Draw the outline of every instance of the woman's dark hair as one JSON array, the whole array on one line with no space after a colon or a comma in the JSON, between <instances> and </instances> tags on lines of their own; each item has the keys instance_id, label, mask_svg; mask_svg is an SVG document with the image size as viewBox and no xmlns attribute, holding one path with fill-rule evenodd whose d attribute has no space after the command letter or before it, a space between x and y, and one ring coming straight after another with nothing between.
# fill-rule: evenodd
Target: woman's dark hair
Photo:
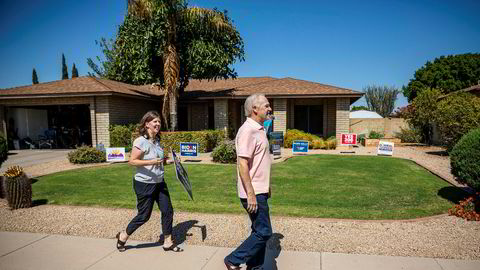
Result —
<instances>
[{"instance_id":1,"label":"woman's dark hair","mask_svg":"<svg viewBox=\"0 0 480 270\"><path fill-rule=\"evenodd\" d=\"M140 136L143 136L147 138L148 140L149 136L148 138L149 135L145 126L146 123L151 121L156 118L160 118L160 117L157 111L148 111L142 118L140 121L140 123L138 125L138 131ZM156 134L156 139L159 140L160 138L160 132Z\"/></svg>"}]
</instances>

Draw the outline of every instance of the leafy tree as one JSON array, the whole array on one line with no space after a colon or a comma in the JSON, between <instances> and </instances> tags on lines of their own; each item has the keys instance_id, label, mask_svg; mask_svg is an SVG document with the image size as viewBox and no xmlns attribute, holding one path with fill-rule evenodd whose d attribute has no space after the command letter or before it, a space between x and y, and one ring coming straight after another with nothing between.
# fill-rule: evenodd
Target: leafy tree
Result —
<instances>
[{"instance_id":1,"label":"leafy tree","mask_svg":"<svg viewBox=\"0 0 480 270\"><path fill-rule=\"evenodd\" d=\"M362 90L365 92L365 97L369 110L374 111L381 115L383 117L387 117L393 112L394 108L395 101L399 92L397 88L393 87L383 86L369 85Z\"/></svg>"},{"instance_id":2,"label":"leafy tree","mask_svg":"<svg viewBox=\"0 0 480 270\"><path fill-rule=\"evenodd\" d=\"M78 71L75 65L75 63L73 63L72 72L72 78L74 78L78 77Z\"/></svg>"},{"instance_id":3,"label":"leafy tree","mask_svg":"<svg viewBox=\"0 0 480 270\"><path fill-rule=\"evenodd\" d=\"M398 118L408 118L408 117L411 113L412 109L413 111L413 106L410 104L407 105L402 107L398 107L391 115L391 117Z\"/></svg>"},{"instance_id":4,"label":"leafy tree","mask_svg":"<svg viewBox=\"0 0 480 270\"><path fill-rule=\"evenodd\" d=\"M33 68L32 75L32 82L33 84L37 84L39 83L37 75L35 68Z\"/></svg>"},{"instance_id":5,"label":"leafy tree","mask_svg":"<svg viewBox=\"0 0 480 270\"><path fill-rule=\"evenodd\" d=\"M466 54L443 56L436 58L433 62L427 61L425 65L419 69L415 71L414 78L410 80L407 86L403 86L403 93L405 97L407 97L409 102L413 101L418 94L427 88L434 88L438 89L445 94L472 86L477 84L480 77L480 54L475 54L469 53Z\"/></svg>"},{"instance_id":6,"label":"leafy tree","mask_svg":"<svg viewBox=\"0 0 480 270\"><path fill-rule=\"evenodd\" d=\"M449 152L453 147L462 137L464 135L473 129L480 128L480 98L470 93L455 93L450 95L449 95L439 101L437 107L435 114L435 122L439 129L440 136L447 147Z\"/></svg>"},{"instance_id":7,"label":"leafy tree","mask_svg":"<svg viewBox=\"0 0 480 270\"><path fill-rule=\"evenodd\" d=\"M171 130L177 130L177 99L187 85L189 79L204 79L235 78L237 74L234 69L229 66L238 60L244 61L244 48L243 41L226 12L195 7L188 7L185 0L128 0L128 12L123 23L119 28L115 40L102 39L99 43L102 48L105 58L101 63L100 67L91 59L87 59L89 65L96 75L123 82L135 84L144 84L155 83L165 92L162 110L162 116Z\"/></svg>"},{"instance_id":8,"label":"leafy tree","mask_svg":"<svg viewBox=\"0 0 480 270\"><path fill-rule=\"evenodd\" d=\"M369 108L365 106L351 106L353 107L349 110L352 111L367 110L369 110Z\"/></svg>"},{"instance_id":9,"label":"leafy tree","mask_svg":"<svg viewBox=\"0 0 480 270\"><path fill-rule=\"evenodd\" d=\"M68 70L65 59L63 52L62 55L62 80L64 79L68 79Z\"/></svg>"},{"instance_id":10,"label":"leafy tree","mask_svg":"<svg viewBox=\"0 0 480 270\"><path fill-rule=\"evenodd\" d=\"M427 144L431 144L432 135L433 129L433 125L435 121L437 106L438 106L437 101L441 95L441 91L437 89L428 89L419 93L419 94L413 101L409 110L405 111L407 115L407 122L413 127L421 131L423 139Z\"/></svg>"}]
</instances>

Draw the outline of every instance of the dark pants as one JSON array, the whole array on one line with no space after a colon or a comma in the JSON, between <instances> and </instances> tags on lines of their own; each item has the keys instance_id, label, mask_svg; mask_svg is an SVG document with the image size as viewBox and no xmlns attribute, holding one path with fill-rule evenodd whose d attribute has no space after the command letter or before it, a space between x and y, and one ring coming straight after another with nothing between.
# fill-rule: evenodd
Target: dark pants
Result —
<instances>
[{"instance_id":1,"label":"dark pants","mask_svg":"<svg viewBox=\"0 0 480 270\"><path fill-rule=\"evenodd\" d=\"M165 182L152 184L149 184L133 180L133 186L137 199L137 205L138 213L127 226L126 232L129 236L142 225L150 219L154 203L156 202L161 212L162 231L164 235L170 235L172 232L173 210L167 186Z\"/></svg>"},{"instance_id":2,"label":"dark pants","mask_svg":"<svg viewBox=\"0 0 480 270\"><path fill-rule=\"evenodd\" d=\"M256 213L248 213L252 223L251 227L252 231L250 236L235 250L224 259L234 265L239 265L245 262L247 266L254 267L263 265L265 254L267 241L272 235L272 231L269 213L268 198L268 194L256 194L258 208ZM241 202L244 208L247 209L248 204L246 199L241 199Z\"/></svg>"}]
</instances>

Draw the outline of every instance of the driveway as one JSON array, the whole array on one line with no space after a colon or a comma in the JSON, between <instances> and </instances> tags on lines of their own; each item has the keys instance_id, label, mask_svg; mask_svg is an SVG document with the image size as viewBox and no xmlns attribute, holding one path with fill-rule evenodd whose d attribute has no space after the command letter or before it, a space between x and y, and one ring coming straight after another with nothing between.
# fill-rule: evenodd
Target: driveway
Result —
<instances>
[{"instance_id":1,"label":"driveway","mask_svg":"<svg viewBox=\"0 0 480 270\"><path fill-rule=\"evenodd\" d=\"M23 168L57 161L62 161L66 159L68 153L73 149L53 149L37 150L13 150L9 151L8 159L1 165L0 170L2 174L8 167L17 165L23 167Z\"/></svg>"}]
</instances>

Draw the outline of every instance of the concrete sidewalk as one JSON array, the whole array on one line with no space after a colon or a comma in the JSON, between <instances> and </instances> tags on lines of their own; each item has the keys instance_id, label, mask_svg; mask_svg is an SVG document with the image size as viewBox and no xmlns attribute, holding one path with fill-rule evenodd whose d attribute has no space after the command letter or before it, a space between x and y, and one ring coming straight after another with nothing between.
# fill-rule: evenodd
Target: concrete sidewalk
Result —
<instances>
[{"instance_id":1,"label":"concrete sidewalk","mask_svg":"<svg viewBox=\"0 0 480 270\"><path fill-rule=\"evenodd\" d=\"M0 232L0 269L4 270L17 269L33 269L37 270L72 269L113 269L117 270L126 269L130 270L135 269L147 270L152 269L176 269L187 270L191 269L212 270L224 270L223 259L232 249L206 246L182 246L186 250L182 253L165 252L159 244L129 241L125 252L119 253L115 247L116 239L103 239L72 236L39 234L35 233ZM330 253L267 250L264 270L297 270L301 269L324 270L345 270L349 269L364 270L404 269L433 270L475 270L480 269L480 260L456 260L408 257L396 257Z\"/></svg>"}]
</instances>

